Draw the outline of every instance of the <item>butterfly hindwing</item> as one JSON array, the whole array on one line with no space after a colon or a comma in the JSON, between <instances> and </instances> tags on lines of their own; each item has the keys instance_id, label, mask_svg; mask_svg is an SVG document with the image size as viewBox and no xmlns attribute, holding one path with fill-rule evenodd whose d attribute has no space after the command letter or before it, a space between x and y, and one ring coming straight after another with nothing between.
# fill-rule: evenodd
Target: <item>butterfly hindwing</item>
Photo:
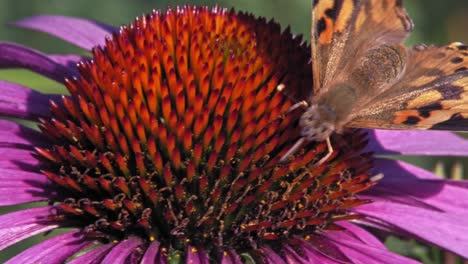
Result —
<instances>
[{"instance_id":1,"label":"butterfly hindwing","mask_svg":"<svg viewBox=\"0 0 468 264\"><path fill-rule=\"evenodd\" d=\"M314 0L312 8L311 50L314 85L314 95L325 92L323 88L330 84L331 80L336 80L340 74L350 72L353 66L352 62L363 56L370 50L380 45L401 43L412 29L413 25L411 20L402 6L401 0Z\"/></svg>"},{"instance_id":2,"label":"butterfly hindwing","mask_svg":"<svg viewBox=\"0 0 468 264\"><path fill-rule=\"evenodd\" d=\"M370 103L364 106L356 112L348 126L374 128L397 129L434 129L459 131L468 129L468 46L458 43L454 43L443 47L427 47L420 45L408 50L408 63L405 73L399 81L383 93L378 96Z\"/></svg>"}]
</instances>

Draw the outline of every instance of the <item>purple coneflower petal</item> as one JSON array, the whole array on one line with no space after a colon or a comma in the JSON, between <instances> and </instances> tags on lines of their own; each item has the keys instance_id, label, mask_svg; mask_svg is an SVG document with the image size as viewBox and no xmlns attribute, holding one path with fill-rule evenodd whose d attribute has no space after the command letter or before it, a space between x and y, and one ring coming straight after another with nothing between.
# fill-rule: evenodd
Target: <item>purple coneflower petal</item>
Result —
<instances>
[{"instance_id":1,"label":"purple coneflower petal","mask_svg":"<svg viewBox=\"0 0 468 264\"><path fill-rule=\"evenodd\" d=\"M453 252L464 257L468 257L468 227L466 214L459 214L453 213L447 214L443 212L426 208L421 208L392 201L376 201L372 203L355 208L354 211L368 216L364 221L376 227L382 227L383 229L410 236L433 244Z\"/></svg>"},{"instance_id":2,"label":"purple coneflower petal","mask_svg":"<svg viewBox=\"0 0 468 264\"><path fill-rule=\"evenodd\" d=\"M160 250L160 242L156 240L151 243L146 250L144 255L142 259L140 264L153 264L157 258L158 254Z\"/></svg>"},{"instance_id":3,"label":"purple coneflower petal","mask_svg":"<svg viewBox=\"0 0 468 264\"><path fill-rule=\"evenodd\" d=\"M11 43L2 42L0 45L0 68L23 68L28 69L61 83L64 83L66 77L70 77L77 74L76 65L70 62L71 57L67 56L62 58L56 56L52 58L38 51L26 47Z\"/></svg>"},{"instance_id":4,"label":"purple coneflower petal","mask_svg":"<svg viewBox=\"0 0 468 264\"><path fill-rule=\"evenodd\" d=\"M310 263L314 263L341 264L345 264L351 262L348 260L340 260L335 258L336 256L325 255L324 252L323 252L316 248L307 241L301 240L299 241L302 241L298 244L307 256L309 259ZM328 245L329 244L331 243L327 241ZM321 248L325 250L325 247ZM343 258L345 258L344 255Z\"/></svg>"},{"instance_id":5,"label":"purple coneflower petal","mask_svg":"<svg viewBox=\"0 0 468 264\"><path fill-rule=\"evenodd\" d=\"M127 259L135 249L143 243L140 239L133 237L131 237L126 240L124 240L115 245L105 257L102 261L101 263L104 264L110 264L127 263L126 261Z\"/></svg>"},{"instance_id":6,"label":"purple coneflower petal","mask_svg":"<svg viewBox=\"0 0 468 264\"><path fill-rule=\"evenodd\" d=\"M12 147L13 148L7 147L0 147L0 168L7 169L12 169L20 171L22 170L36 172L40 172L39 166L40 162L34 156L36 152L32 150L28 150L16 148Z\"/></svg>"},{"instance_id":7,"label":"purple coneflower petal","mask_svg":"<svg viewBox=\"0 0 468 264\"><path fill-rule=\"evenodd\" d=\"M92 250L83 255L76 258L67 263L70 264L96 264L101 263L102 259L106 256L109 251L115 244L112 243L108 243Z\"/></svg>"},{"instance_id":8,"label":"purple coneflower petal","mask_svg":"<svg viewBox=\"0 0 468 264\"><path fill-rule=\"evenodd\" d=\"M0 81L0 115L24 119L36 120L41 117L46 117L50 115L49 105L51 100L57 100L62 96L56 95L47 95L18 84L5 81Z\"/></svg>"},{"instance_id":9,"label":"purple coneflower petal","mask_svg":"<svg viewBox=\"0 0 468 264\"><path fill-rule=\"evenodd\" d=\"M62 39L72 44L87 50L91 50L95 46L105 44L105 36L108 35L117 30L115 27L102 23L81 18L61 16L57 15L43 15L41 16L37 16L31 17L12 23L12 25L24 28L36 30L50 34Z\"/></svg>"},{"instance_id":10,"label":"purple coneflower petal","mask_svg":"<svg viewBox=\"0 0 468 264\"><path fill-rule=\"evenodd\" d=\"M284 245L282 248L282 254L286 260L287 263L302 264L309 264L310 262L310 260L306 259L298 254L292 247L288 245Z\"/></svg>"},{"instance_id":11,"label":"purple coneflower petal","mask_svg":"<svg viewBox=\"0 0 468 264\"><path fill-rule=\"evenodd\" d=\"M0 250L1 250L22 240L40 233L57 228L57 224L56 226L45 219L50 215L52 207L46 206L47 207L42 207L27 209L6 214L0 216Z\"/></svg>"},{"instance_id":12,"label":"purple coneflower petal","mask_svg":"<svg viewBox=\"0 0 468 264\"><path fill-rule=\"evenodd\" d=\"M339 239L343 237L347 240L353 240L357 242L366 244L377 248L386 249L385 245L372 234L360 227L349 222L341 221L343 222L338 222L340 226L347 230L341 231L326 231L327 235L336 238L334 239Z\"/></svg>"},{"instance_id":13,"label":"purple coneflower petal","mask_svg":"<svg viewBox=\"0 0 468 264\"><path fill-rule=\"evenodd\" d=\"M451 132L441 131L400 131L378 130L368 130L369 132L370 141L366 149L368 151L372 151L379 155L414 155L437 156L468 156L468 141L457 135Z\"/></svg>"},{"instance_id":14,"label":"purple coneflower petal","mask_svg":"<svg viewBox=\"0 0 468 264\"><path fill-rule=\"evenodd\" d=\"M0 147L14 147L19 148L32 149L35 147L42 147L49 146L48 139L38 131L7 120L0 120Z\"/></svg>"},{"instance_id":15,"label":"purple coneflower petal","mask_svg":"<svg viewBox=\"0 0 468 264\"><path fill-rule=\"evenodd\" d=\"M47 200L50 194L44 191L49 183L49 180L44 175L30 172L0 168L0 206L5 206L31 202Z\"/></svg>"},{"instance_id":16,"label":"purple coneflower petal","mask_svg":"<svg viewBox=\"0 0 468 264\"><path fill-rule=\"evenodd\" d=\"M273 250L269 247L261 247L260 250L263 256L268 264L280 263L284 263L284 260Z\"/></svg>"},{"instance_id":17,"label":"purple coneflower petal","mask_svg":"<svg viewBox=\"0 0 468 264\"><path fill-rule=\"evenodd\" d=\"M91 60L91 58L86 56L82 56L73 54L51 54L53 55L48 55L48 57L57 63L61 65L63 65L70 69L72 72L73 70L73 76L78 75L77 63L81 62L82 61L86 61Z\"/></svg>"},{"instance_id":18,"label":"purple coneflower petal","mask_svg":"<svg viewBox=\"0 0 468 264\"><path fill-rule=\"evenodd\" d=\"M221 264L241 264L243 263L239 255L233 250L223 251L223 256L221 262Z\"/></svg>"},{"instance_id":19,"label":"purple coneflower petal","mask_svg":"<svg viewBox=\"0 0 468 264\"><path fill-rule=\"evenodd\" d=\"M186 263L201 264L209 264L209 259L206 253L203 249L190 246L187 249L187 256Z\"/></svg>"},{"instance_id":20,"label":"purple coneflower petal","mask_svg":"<svg viewBox=\"0 0 468 264\"><path fill-rule=\"evenodd\" d=\"M468 219L468 212L464 209L468 207L468 200L465 199L468 187L465 181L455 181L445 180L436 176L432 173L421 168L399 161L379 159L376 162L376 167L386 176L376 186L368 190L366 193L372 200L390 200L395 202L399 201L400 203L448 212L463 213Z\"/></svg>"},{"instance_id":21,"label":"purple coneflower petal","mask_svg":"<svg viewBox=\"0 0 468 264\"><path fill-rule=\"evenodd\" d=\"M354 263L379 264L415 264L420 262L410 259L394 253L386 249L378 248L373 247L365 244L360 243L356 243L352 241L338 240L330 239L340 250L342 252Z\"/></svg>"},{"instance_id":22,"label":"purple coneflower petal","mask_svg":"<svg viewBox=\"0 0 468 264\"><path fill-rule=\"evenodd\" d=\"M82 236L79 235L80 231L73 231L68 233L56 236L57 237L50 238L22 252L11 259L7 263L11 264L18 263L37 263L60 264L65 262L65 260L71 256L84 247L88 245L93 242L84 240Z\"/></svg>"}]
</instances>

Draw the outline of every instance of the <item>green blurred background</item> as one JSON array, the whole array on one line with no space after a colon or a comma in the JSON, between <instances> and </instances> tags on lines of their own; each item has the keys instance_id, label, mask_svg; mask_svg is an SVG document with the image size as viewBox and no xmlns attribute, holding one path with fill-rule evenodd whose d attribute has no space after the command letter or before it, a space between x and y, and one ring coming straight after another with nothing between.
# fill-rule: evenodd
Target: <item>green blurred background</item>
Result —
<instances>
[{"instance_id":1,"label":"green blurred background","mask_svg":"<svg viewBox=\"0 0 468 264\"><path fill-rule=\"evenodd\" d=\"M212 6L217 5L253 13L258 16L273 18L284 27L290 26L293 33L305 35L309 40L311 19L310 10L311 0L297 0L293 1L279 0L237 0L233 1L221 0L175 1L127 0L20 0L0 0L0 41L7 41L20 43L50 53L83 53L83 51L71 45L44 34L11 27L5 24L26 17L41 14L57 14L94 19L115 25L127 24L137 16L149 12L153 9L164 9L168 6L172 6L187 4ZM408 40L408 44L429 43L442 45L449 42L460 41L468 44L468 0L407 0L405 5L415 23L415 31ZM416 242L390 237L386 242L387 246L397 252L417 259L426 263L462 263L462 260L456 258L449 254L432 247L422 245ZM55 93L64 92L64 88L59 84L29 72L20 70L0 70L0 80L11 80L47 92ZM437 169L437 173L449 176L454 172L454 176L467 178L459 164L468 166L467 159L410 157L406 160L432 170ZM0 253L0 262L4 261L24 248L36 243L43 235L39 235L27 241L21 245L12 247ZM2 212L14 210L16 208L4 208Z\"/></svg>"}]
</instances>

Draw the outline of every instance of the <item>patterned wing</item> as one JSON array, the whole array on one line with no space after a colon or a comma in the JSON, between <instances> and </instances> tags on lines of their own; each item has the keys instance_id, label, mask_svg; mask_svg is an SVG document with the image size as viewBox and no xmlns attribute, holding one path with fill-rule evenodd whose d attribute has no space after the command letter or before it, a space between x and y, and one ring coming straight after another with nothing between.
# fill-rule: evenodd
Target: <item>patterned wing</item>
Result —
<instances>
[{"instance_id":1,"label":"patterned wing","mask_svg":"<svg viewBox=\"0 0 468 264\"><path fill-rule=\"evenodd\" d=\"M434 129L460 131L468 130L468 46L458 43L454 43L443 47L428 47L420 45L408 50L408 63L405 74L397 83L363 107L353 115L352 120L347 126L356 127L396 129Z\"/></svg>"},{"instance_id":2,"label":"patterned wing","mask_svg":"<svg viewBox=\"0 0 468 264\"><path fill-rule=\"evenodd\" d=\"M404 9L401 0L314 0L312 6L311 50L314 85L314 95L326 92L326 88L331 80L336 80L339 75L351 72L354 62L364 55L370 50L382 44L390 44L401 43L413 28L413 23Z\"/></svg>"}]
</instances>

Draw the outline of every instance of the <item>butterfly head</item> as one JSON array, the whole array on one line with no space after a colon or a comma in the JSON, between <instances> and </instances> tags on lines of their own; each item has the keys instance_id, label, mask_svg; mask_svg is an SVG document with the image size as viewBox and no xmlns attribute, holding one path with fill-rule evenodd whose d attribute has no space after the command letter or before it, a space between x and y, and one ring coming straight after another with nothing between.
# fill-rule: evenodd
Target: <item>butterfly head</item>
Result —
<instances>
[{"instance_id":1,"label":"butterfly head","mask_svg":"<svg viewBox=\"0 0 468 264\"><path fill-rule=\"evenodd\" d=\"M336 113L333 110L326 106L320 105L311 105L303 114L300 119L299 123L302 129L300 135L310 141L323 141L330 137L330 136L335 130Z\"/></svg>"}]
</instances>

